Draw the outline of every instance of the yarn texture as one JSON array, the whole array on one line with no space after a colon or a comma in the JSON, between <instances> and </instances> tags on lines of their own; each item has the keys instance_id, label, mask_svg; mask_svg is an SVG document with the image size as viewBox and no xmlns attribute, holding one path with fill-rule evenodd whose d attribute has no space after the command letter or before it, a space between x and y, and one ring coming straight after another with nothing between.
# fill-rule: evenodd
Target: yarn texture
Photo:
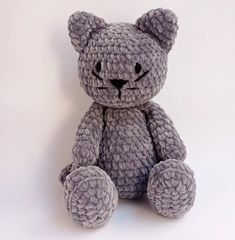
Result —
<instances>
[{"instance_id":1,"label":"yarn texture","mask_svg":"<svg viewBox=\"0 0 235 240\"><path fill-rule=\"evenodd\" d=\"M162 108L151 100L160 90L164 84L167 72L167 57L175 41L178 28L176 15L171 10L159 8L146 13L138 19L135 24L121 23L113 23L109 24L103 19L87 12L76 12L69 18L68 25L69 34L73 46L79 54L78 63L78 68L80 83L84 90L94 101L78 126L72 153L73 158L71 163L62 170L59 179L65 190L65 201L67 209L74 221L86 227L100 227L109 221L117 205L118 198L140 198L146 194L154 211L165 217L174 218L184 215L193 205L195 197L196 187L193 171L183 162L186 157L186 148L171 120Z\"/></svg>"}]
</instances>

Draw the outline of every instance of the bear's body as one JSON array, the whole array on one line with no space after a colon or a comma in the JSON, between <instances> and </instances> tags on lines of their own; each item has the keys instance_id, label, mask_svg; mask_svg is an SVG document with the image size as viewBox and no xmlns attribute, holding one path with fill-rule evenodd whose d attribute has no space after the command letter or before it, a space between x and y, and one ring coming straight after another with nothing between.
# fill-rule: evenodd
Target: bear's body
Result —
<instances>
[{"instance_id":1,"label":"bear's body","mask_svg":"<svg viewBox=\"0 0 235 240\"><path fill-rule=\"evenodd\" d=\"M98 160L98 166L104 170L111 178L117 188L119 196L123 198L136 198L141 196L146 192L149 173L153 166L158 162L150 132L149 132L146 120L145 113L138 107L134 108L120 109L110 108L106 108L104 115L104 129L100 147L100 154Z\"/></svg>"},{"instance_id":2,"label":"bear's body","mask_svg":"<svg viewBox=\"0 0 235 240\"><path fill-rule=\"evenodd\" d=\"M101 18L85 12L76 12L69 19L69 34L73 45L79 53L78 63L79 69L80 83L84 90L94 101L78 126L73 149L73 162L61 171L60 180L65 188L65 199L67 208L74 221L88 227L97 227L105 224L112 215L119 198L140 198L146 193L151 205L156 212L164 216L173 218L181 216L193 206L195 195L195 182L192 170L183 162L186 156L186 149L172 122L163 109L157 104L150 101L160 90L165 82L167 70L167 56L173 45L178 28L176 16L171 10L157 9L148 12L138 19L135 24L120 23L108 24Z\"/></svg>"}]
</instances>

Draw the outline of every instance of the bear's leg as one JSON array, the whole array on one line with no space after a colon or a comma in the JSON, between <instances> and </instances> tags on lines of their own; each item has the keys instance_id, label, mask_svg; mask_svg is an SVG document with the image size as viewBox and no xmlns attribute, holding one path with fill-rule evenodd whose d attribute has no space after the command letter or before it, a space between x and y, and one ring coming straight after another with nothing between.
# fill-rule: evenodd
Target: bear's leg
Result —
<instances>
[{"instance_id":1,"label":"bear's leg","mask_svg":"<svg viewBox=\"0 0 235 240\"><path fill-rule=\"evenodd\" d=\"M180 217L192 207L194 202L195 196L195 190L196 188L195 181L192 170L184 163L181 161L170 159L169 160L163 161L157 164L151 169L148 182L147 191L147 195L151 205L155 211L161 215L172 218Z\"/></svg>"},{"instance_id":2,"label":"bear's leg","mask_svg":"<svg viewBox=\"0 0 235 240\"><path fill-rule=\"evenodd\" d=\"M67 175L64 183L65 189L65 198L67 209L74 221L79 223L83 226L88 227L98 227L104 225L110 218L117 204L118 198L118 194L116 188L114 184L111 180L107 173L98 167L94 166L88 166L86 167L80 167Z\"/></svg>"}]
</instances>

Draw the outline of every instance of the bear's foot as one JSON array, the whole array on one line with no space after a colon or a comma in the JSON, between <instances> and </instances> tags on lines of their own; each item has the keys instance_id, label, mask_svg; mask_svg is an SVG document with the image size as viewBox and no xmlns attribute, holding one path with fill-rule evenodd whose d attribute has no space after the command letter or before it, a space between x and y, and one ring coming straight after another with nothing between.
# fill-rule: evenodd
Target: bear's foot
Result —
<instances>
[{"instance_id":1,"label":"bear's foot","mask_svg":"<svg viewBox=\"0 0 235 240\"><path fill-rule=\"evenodd\" d=\"M85 167L80 167L67 175L64 183L65 187L65 199L68 210L74 221L86 227L98 227L104 225L110 218L117 204L118 198L118 194L115 186L108 175L104 171L98 167L94 166L89 166Z\"/></svg>"},{"instance_id":2,"label":"bear's foot","mask_svg":"<svg viewBox=\"0 0 235 240\"><path fill-rule=\"evenodd\" d=\"M196 188L195 181L192 170L184 163L180 161L171 159L156 164L150 172L147 190L147 195L151 205L156 212L163 216L173 218L180 217L192 207L194 202L195 196L195 192Z\"/></svg>"}]
</instances>

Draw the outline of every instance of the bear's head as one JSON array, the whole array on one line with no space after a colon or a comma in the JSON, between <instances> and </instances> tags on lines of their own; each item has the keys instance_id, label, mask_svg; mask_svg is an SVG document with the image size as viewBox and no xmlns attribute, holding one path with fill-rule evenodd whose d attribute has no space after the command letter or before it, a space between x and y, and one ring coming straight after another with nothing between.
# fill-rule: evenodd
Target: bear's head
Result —
<instances>
[{"instance_id":1,"label":"bear's head","mask_svg":"<svg viewBox=\"0 0 235 240\"><path fill-rule=\"evenodd\" d=\"M86 93L95 101L105 106L117 108L134 107L145 103L157 94L162 87L166 78L167 68L167 55L174 43L178 28L176 15L172 11L164 9L156 9L148 12L138 19L135 24L119 23L111 24L107 24L104 20L86 12L75 12L69 19L68 26L70 38L75 49L79 54L78 64L79 70L80 82Z\"/></svg>"}]
</instances>

